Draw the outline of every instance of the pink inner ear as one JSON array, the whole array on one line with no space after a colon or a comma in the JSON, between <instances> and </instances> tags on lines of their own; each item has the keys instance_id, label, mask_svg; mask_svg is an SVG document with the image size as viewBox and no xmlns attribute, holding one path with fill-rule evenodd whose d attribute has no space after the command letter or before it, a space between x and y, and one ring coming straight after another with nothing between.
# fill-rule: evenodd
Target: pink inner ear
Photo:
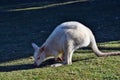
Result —
<instances>
[{"instance_id":1,"label":"pink inner ear","mask_svg":"<svg viewBox=\"0 0 120 80\"><path fill-rule=\"evenodd\" d=\"M40 48L40 52L43 52L44 50L44 46Z\"/></svg>"}]
</instances>

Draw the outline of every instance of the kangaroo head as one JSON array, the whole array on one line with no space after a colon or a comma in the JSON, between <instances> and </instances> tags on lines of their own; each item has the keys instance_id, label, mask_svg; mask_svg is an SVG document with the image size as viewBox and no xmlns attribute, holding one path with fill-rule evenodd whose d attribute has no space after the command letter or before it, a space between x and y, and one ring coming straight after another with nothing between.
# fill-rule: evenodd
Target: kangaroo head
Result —
<instances>
[{"instance_id":1,"label":"kangaroo head","mask_svg":"<svg viewBox=\"0 0 120 80\"><path fill-rule=\"evenodd\" d=\"M45 58L45 56L44 47L40 47L42 48L38 47L35 43L32 43L32 46L34 50L34 65L38 67L43 61Z\"/></svg>"}]
</instances>

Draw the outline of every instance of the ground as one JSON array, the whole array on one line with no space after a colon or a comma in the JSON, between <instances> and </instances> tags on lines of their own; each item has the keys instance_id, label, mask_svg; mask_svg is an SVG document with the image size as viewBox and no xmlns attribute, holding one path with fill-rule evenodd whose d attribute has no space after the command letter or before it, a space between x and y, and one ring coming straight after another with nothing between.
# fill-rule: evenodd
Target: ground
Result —
<instances>
[{"instance_id":1,"label":"ground","mask_svg":"<svg viewBox=\"0 0 120 80\"><path fill-rule=\"evenodd\" d=\"M93 32L94 33L99 46L102 51L116 51L120 50L120 27L119 29L120 21L120 1L118 0L111 0L107 1L103 0L86 0L82 1L80 0L72 1L66 2L62 1L62 2L54 0L54 2L47 1L37 2L21 2L5 4L4 0L3 3L0 7L0 61L0 80L19 80L23 79L27 80L29 79L33 80L46 79L54 80L59 79L57 80L70 79L76 80L78 79L87 80L85 79L91 80L95 79L96 80L106 79L107 80L111 79L115 80L119 80L120 70L119 68L120 64L119 56L100 58L97 57L88 49L77 50L73 56L73 65L60 67L56 68L51 68L50 69L49 64L55 63L53 59L49 60L44 63L42 68L34 68L33 65L33 50L30 43L34 42L38 44L39 46L44 42L55 27L61 23L65 21L78 21L89 27ZM84 53L86 54L81 54Z\"/></svg>"}]
</instances>

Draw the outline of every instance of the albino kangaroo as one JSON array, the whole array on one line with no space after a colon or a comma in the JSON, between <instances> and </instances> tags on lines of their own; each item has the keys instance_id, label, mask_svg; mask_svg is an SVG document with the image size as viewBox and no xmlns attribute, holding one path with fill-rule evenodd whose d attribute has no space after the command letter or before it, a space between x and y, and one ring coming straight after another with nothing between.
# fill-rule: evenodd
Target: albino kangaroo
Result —
<instances>
[{"instance_id":1,"label":"albino kangaroo","mask_svg":"<svg viewBox=\"0 0 120 80\"><path fill-rule=\"evenodd\" d=\"M37 66L39 66L45 59L46 58L50 56L54 56L55 58L58 57L59 53L62 53L63 64L72 64L72 56L74 51L79 48L90 46L94 52L97 56L104 56L119 55L120 53L120 52L114 52L104 53L99 50L96 43L95 38L93 34L90 29L85 26L82 24L78 22L72 21L68 22L65 22L57 26L56 28L48 38L45 42L40 48L34 43L32 43L32 45L35 51L34 54L34 64Z\"/></svg>"}]
</instances>

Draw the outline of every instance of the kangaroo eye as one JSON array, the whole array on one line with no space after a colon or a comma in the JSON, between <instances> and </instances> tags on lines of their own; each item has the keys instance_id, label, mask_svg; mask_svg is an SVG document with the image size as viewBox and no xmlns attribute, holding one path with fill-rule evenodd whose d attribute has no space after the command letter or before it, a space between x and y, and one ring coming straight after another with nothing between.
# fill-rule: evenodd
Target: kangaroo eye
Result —
<instances>
[{"instance_id":1,"label":"kangaroo eye","mask_svg":"<svg viewBox=\"0 0 120 80\"><path fill-rule=\"evenodd\" d=\"M39 57L36 58L39 59L40 59L40 55Z\"/></svg>"}]
</instances>

